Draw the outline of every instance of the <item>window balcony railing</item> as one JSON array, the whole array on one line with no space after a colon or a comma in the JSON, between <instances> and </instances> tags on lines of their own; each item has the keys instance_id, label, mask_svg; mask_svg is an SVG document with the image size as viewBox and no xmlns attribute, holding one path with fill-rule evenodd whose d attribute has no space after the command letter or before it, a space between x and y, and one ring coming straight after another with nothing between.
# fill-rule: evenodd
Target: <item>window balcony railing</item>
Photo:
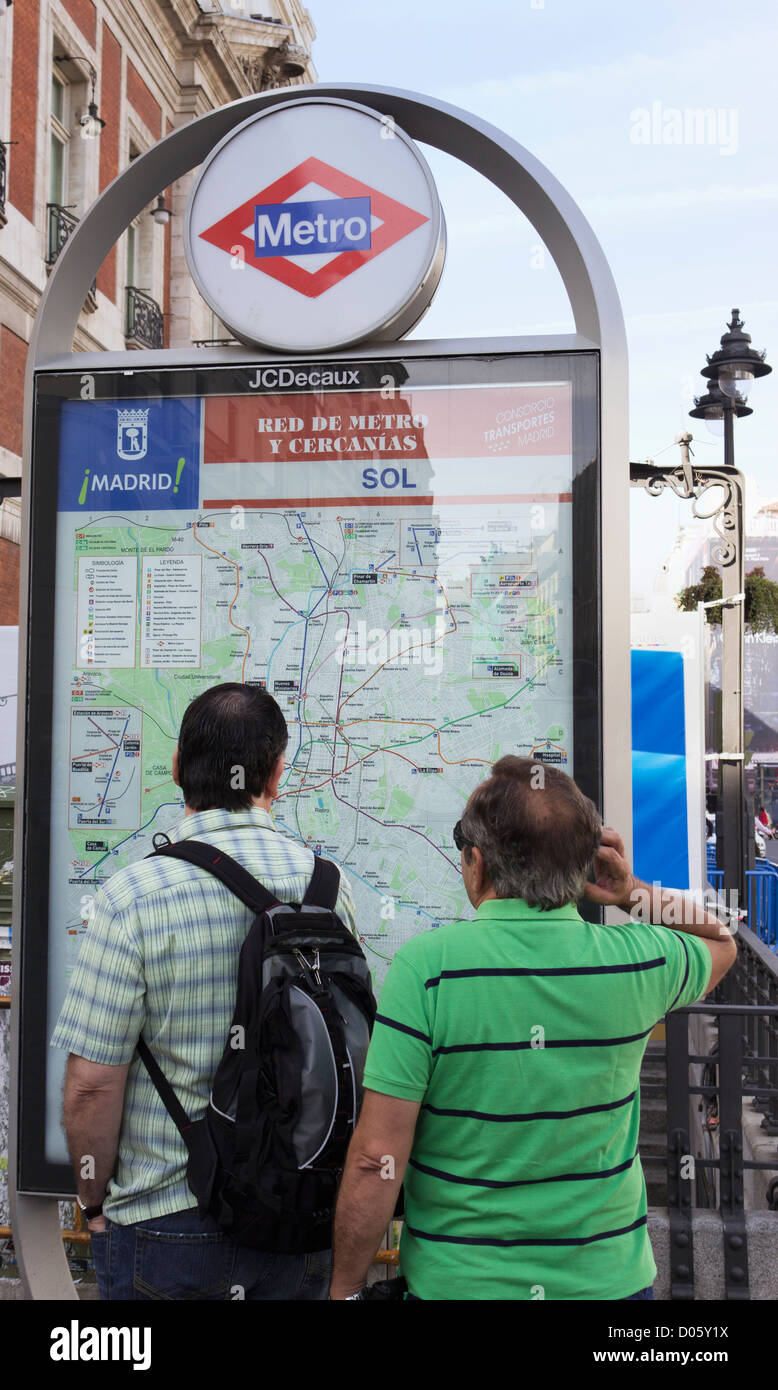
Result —
<instances>
[{"instance_id":1,"label":"window balcony railing","mask_svg":"<svg viewBox=\"0 0 778 1390\"><path fill-rule=\"evenodd\" d=\"M46 263L49 267L54 264L67 240L78 225L79 220L66 206L50 202L47 206L48 218L48 230Z\"/></svg>"},{"instance_id":2,"label":"window balcony railing","mask_svg":"<svg viewBox=\"0 0 778 1390\"><path fill-rule=\"evenodd\" d=\"M129 344L160 350L164 345L164 334L163 315L159 305L151 296L134 286L126 286L126 316L125 337Z\"/></svg>"},{"instance_id":3,"label":"window balcony railing","mask_svg":"<svg viewBox=\"0 0 778 1390\"><path fill-rule=\"evenodd\" d=\"M48 202L47 207L48 220L46 265L49 269L53 266L66 242L79 224L79 218L74 215L68 206ZM93 311L96 307L96 279L92 282L84 307L88 311Z\"/></svg>"}]
</instances>

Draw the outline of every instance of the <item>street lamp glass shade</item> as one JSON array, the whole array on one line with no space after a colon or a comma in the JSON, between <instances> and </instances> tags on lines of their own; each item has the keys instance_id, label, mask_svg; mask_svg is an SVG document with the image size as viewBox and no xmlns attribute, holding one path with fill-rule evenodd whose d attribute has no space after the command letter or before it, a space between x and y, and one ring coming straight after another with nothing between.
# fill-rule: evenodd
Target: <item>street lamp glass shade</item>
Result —
<instances>
[{"instance_id":1,"label":"street lamp glass shade","mask_svg":"<svg viewBox=\"0 0 778 1390\"><path fill-rule=\"evenodd\" d=\"M747 367L731 365L719 369L718 384L722 392L731 399L735 400L739 394L742 399L746 399L754 380L754 373Z\"/></svg>"},{"instance_id":2,"label":"street lamp glass shade","mask_svg":"<svg viewBox=\"0 0 778 1390\"><path fill-rule=\"evenodd\" d=\"M690 417L705 420L706 424L711 421L722 421L729 410L737 419L753 414L752 409L747 405L743 396L738 390L725 393L720 387L718 380L710 383L710 390L701 397L695 397L694 404L695 408L689 411Z\"/></svg>"},{"instance_id":3,"label":"street lamp glass shade","mask_svg":"<svg viewBox=\"0 0 778 1390\"><path fill-rule=\"evenodd\" d=\"M171 212L166 206L163 193L157 197L157 202L152 212L153 220L159 225L165 226L169 223L171 216Z\"/></svg>"},{"instance_id":4,"label":"street lamp glass shade","mask_svg":"<svg viewBox=\"0 0 778 1390\"><path fill-rule=\"evenodd\" d=\"M99 137L106 122L99 117L97 105L94 101L90 101L88 109L88 112L81 116L80 121L81 130L83 138L94 138Z\"/></svg>"}]
</instances>

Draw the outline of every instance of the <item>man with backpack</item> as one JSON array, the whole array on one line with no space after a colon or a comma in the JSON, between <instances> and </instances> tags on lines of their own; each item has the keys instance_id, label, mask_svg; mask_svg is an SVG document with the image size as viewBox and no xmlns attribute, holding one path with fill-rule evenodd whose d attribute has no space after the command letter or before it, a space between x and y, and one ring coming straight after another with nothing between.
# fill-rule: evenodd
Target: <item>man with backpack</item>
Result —
<instances>
[{"instance_id":1,"label":"man with backpack","mask_svg":"<svg viewBox=\"0 0 778 1390\"><path fill-rule=\"evenodd\" d=\"M345 875L275 827L270 812L283 771L288 732L280 707L263 689L226 683L201 693L185 712L173 761L173 779L183 792L186 816L174 835L151 856L118 872L101 888L51 1044L69 1051L63 1115L81 1208L88 1223L101 1299L325 1299L330 1275L331 1205L360 1096L361 1069L374 1008L367 969L357 942L352 893Z\"/></svg>"}]
</instances>

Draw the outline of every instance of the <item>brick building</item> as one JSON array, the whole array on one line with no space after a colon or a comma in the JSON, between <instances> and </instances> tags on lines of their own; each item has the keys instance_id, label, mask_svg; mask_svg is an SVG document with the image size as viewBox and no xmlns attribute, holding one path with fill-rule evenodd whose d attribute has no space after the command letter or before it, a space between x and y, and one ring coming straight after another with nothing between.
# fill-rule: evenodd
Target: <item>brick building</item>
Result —
<instances>
[{"instance_id":1,"label":"brick building","mask_svg":"<svg viewBox=\"0 0 778 1390\"><path fill-rule=\"evenodd\" d=\"M50 268L79 218L122 168L173 129L214 108L258 90L315 80L310 54L315 31L301 0L17 0L0 11L0 444L0 500L17 492L21 468L24 369L33 320ZM153 205L138 216L101 266L79 321L75 350L184 346L229 336L194 288L185 262L182 238L183 216L192 179L193 173L164 191L164 210ZM12 525L0 526L0 625L16 623L16 578L11 575ZM99 120L89 119L92 101Z\"/></svg>"}]
</instances>

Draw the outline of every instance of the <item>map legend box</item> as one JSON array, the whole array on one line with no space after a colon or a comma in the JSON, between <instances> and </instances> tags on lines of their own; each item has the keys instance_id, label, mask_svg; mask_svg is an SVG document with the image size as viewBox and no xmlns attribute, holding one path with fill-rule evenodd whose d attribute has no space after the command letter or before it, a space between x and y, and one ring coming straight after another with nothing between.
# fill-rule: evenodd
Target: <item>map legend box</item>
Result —
<instances>
[{"instance_id":1,"label":"map legend box","mask_svg":"<svg viewBox=\"0 0 778 1390\"><path fill-rule=\"evenodd\" d=\"M138 564L136 557L116 556L82 556L78 556L77 624L75 666L80 669L91 667L133 668L135 664L137 581Z\"/></svg>"},{"instance_id":2,"label":"map legend box","mask_svg":"<svg viewBox=\"0 0 778 1390\"><path fill-rule=\"evenodd\" d=\"M198 556L144 556L142 564L141 605L141 668L199 667L201 659L202 559Z\"/></svg>"}]
</instances>

